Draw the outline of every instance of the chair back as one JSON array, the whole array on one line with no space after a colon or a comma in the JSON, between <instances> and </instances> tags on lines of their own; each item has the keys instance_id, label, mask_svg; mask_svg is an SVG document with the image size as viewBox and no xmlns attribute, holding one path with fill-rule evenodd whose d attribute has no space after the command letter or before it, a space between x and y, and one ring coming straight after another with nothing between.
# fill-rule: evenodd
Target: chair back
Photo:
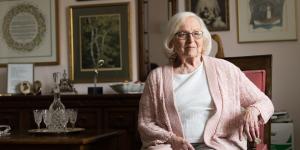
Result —
<instances>
[{"instance_id":1,"label":"chair back","mask_svg":"<svg viewBox=\"0 0 300 150\"><path fill-rule=\"evenodd\" d=\"M218 48L218 50L215 57L224 59L234 64L241 69L250 80L263 92L271 99L272 95L272 55L263 55L249 56L229 57L225 57L222 42L220 36L216 34L212 34L212 39L216 41ZM263 150L270 149L270 139L271 135L270 129L271 131L270 124L270 120L268 123L264 125L260 125L260 134L262 141L260 144L256 144L253 142L249 142L248 147L250 149Z\"/></svg>"},{"instance_id":2,"label":"chair back","mask_svg":"<svg viewBox=\"0 0 300 150\"><path fill-rule=\"evenodd\" d=\"M230 57L225 57L224 59L229 61L231 62L240 68L251 81L262 91L271 99L272 94L271 90L272 84L272 55L258 55L256 56L252 56ZM250 149L262 150L266 148L266 147L270 148L270 122L266 123L268 124L262 125L260 127L260 134L262 141L262 143L258 144L253 143L249 143Z\"/></svg>"}]
</instances>

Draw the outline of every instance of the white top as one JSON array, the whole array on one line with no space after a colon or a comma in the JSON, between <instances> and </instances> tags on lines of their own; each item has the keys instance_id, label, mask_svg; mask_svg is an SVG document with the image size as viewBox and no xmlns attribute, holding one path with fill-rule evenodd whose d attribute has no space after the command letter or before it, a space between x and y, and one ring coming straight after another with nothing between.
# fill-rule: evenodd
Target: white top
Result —
<instances>
[{"instance_id":1,"label":"white top","mask_svg":"<svg viewBox=\"0 0 300 150\"><path fill-rule=\"evenodd\" d=\"M191 143L203 143L204 141L203 137L204 133L204 129L207 121L210 117L215 108L208 86L206 75L202 62L200 66L191 73L185 74L174 74L173 79L173 83L175 99L175 105L179 114L181 121L185 138Z\"/></svg>"}]
</instances>

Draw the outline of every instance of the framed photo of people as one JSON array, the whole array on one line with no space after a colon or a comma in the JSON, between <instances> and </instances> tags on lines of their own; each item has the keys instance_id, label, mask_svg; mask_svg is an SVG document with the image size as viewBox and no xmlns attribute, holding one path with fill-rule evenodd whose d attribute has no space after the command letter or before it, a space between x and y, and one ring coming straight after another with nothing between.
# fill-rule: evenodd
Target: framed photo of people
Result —
<instances>
[{"instance_id":1,"label":"framed photo of people","mask_svg":"<svg viewBox=\"0 0 300 150\"><path fill-rule=\"evenodd\" d=\"M0 43L0 66L5 66L10 63L33 63L36 65L55 65L59 64L59 34L58 27L59 23L58 14L58 0L0 0Z\"/></svg>"},{"instance_id":2,"label":"framed photo of people","mask_svg":"<svg viewBox=\"0 0 300 150\"><path fill-rule=\"evenodd\" d=\"M96 72L99 77L98 82L112 82L127 81L131 80L131 55L130 48L131 50L130 31L130 21L129 2L124 2L120 3L104 4L80 5L72 6L69 8L70 16L70 51L70 79L78 83L92 83Z\"/></svg>"},{"instance_id":3,"label":"framed photo of people","mask_svg":"<svg viewBox=\"0 0 300 150\"><path fill-rule=\"evenodd\" d=\"M242 43L245 42L259 42L274 41L295 40L297 39L296 24L296 5L295 0L278 0L274 1L266 0L237 0L237 5L238 27L238 42Z\"/></svg>"},{"instance_id":4,"label":"framed photo of people","mask_svg":"<svg viewBox=\"0 0 300 150\"><path fill-rule=\"evenodd\" d=\"M228 0L186 0L185 6L187 11L190 11L195 13L202 18L207 27L209 31L225 31L230 29L229 18L229 7Z\"/></svg>"}]
</instances>

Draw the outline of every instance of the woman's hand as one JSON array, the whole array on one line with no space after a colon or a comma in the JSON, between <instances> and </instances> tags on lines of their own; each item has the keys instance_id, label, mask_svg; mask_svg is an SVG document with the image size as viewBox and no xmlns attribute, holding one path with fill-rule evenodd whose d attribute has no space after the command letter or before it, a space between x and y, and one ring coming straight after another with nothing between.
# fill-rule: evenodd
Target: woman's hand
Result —
<instances>
[{"instance_id":1,"label":"woman's hand","mask_svg":"<svg viewBox=\"0 0 300 150\"><path fill-rule=\"evenodd\" d=\"M169 142L171 143L172 147L172 148L176 147L176 149L181 150L194 150L193 146L187 141L181 137L175 136L177 135L172 135L172 136Z\"/></svg>"},{"instance_id":2,"label":"woman's hand","mask_svg":"<svg viewBox=\"0 0 300 150\"><path fill-rule=\"evenodd\" d=\"M257 108L253 107L248 107L250 108L247 108L243 117L242 122L240 126L239 133L239 137L241 141L243 134L244 133L245 133L250 141L255 141L253 140L259 139L260 135L259 130L259 124L258 117L260 114L259 110Z\"/></svg>"}]
</instances>

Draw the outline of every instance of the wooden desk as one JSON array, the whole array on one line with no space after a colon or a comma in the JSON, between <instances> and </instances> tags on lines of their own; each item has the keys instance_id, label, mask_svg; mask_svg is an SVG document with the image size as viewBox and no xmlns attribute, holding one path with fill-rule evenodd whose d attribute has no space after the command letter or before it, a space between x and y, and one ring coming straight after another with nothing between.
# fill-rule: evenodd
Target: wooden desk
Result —
<instances>
[{"instance_id":1,"label":"wooden desk","mask_svg":"<svg viewBox=\"0 0 300 150\"><path fill-rule=\"evenodd\" d=\"M126 131L120 130L116 130L114 131L84 131L80 133L73 133L52 135L48 135L34 134L23 132L12 133L11 135L7 136L0 137L0 147L9 150L122 150L122 138L126 135Z\"/></svg>"}]
</instances>

